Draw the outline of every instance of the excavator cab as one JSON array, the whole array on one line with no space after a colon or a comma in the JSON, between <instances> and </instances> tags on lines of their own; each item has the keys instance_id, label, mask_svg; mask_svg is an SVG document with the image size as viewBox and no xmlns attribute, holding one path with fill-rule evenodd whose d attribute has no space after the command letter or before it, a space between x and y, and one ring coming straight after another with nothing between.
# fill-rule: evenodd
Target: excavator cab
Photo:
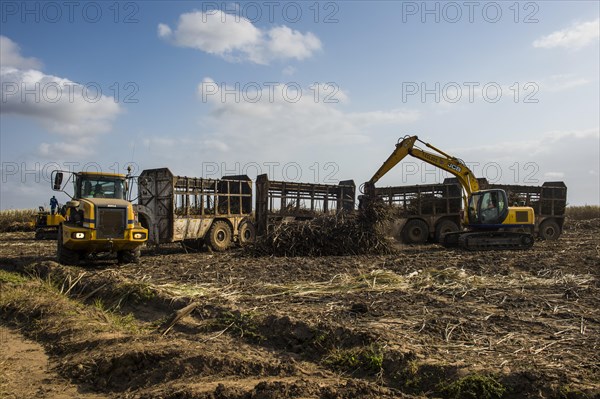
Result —
<instances>
[{"instance_id":1,"label":"excavator cab","mask_svg":"<svg viewBox=\"0 0 600 399\"><path fill-rule=\"evenodd\" d=\"M467 219L465 224L471 226L481 228L485 226L496 227L502 223L508 215L508 199L504 190L498 189L492 189L475 192L469 198Z\"/></svg>"}]
</instances>

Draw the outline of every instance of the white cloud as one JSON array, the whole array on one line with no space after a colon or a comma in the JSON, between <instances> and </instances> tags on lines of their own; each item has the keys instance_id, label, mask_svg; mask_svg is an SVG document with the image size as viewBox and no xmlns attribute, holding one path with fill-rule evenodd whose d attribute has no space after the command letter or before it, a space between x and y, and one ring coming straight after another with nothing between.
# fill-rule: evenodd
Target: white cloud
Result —
<instances>
[{"instance_id":1,"label":"white cloud","mask_svg":"<svg viewBox=\"0 0 600 399\"><path fill-rule=\"evenodd\" d=\"M593 21L584 22L574 25L569 28L563 29L542 37L533 42L533 46L537 48L555 48L559 47L577 49L584 47L598 40L600 36L600 18Z\"/></svg>"},{"instance_id":2,"label":"white cloud","mask_svg":"<svg viewBox=\"0 0 600 399\"><path fill-rule=\"evenodd\" d=\"M575 130L563 130L549 131L541 133L523 133L521 137L536 137L532 139L519 141L517 147L513 141L507 141L501 144L497 143L488 146L466 147L462 147L452 151L459 153L470 153L475 154L482 152L486 154L486 159L502 160L523 157L533 158L539 154L557 151L565 151L563 155L556 158L571 163L573 159L566 155L577 154L577 150L567 152L563 144L568 144L568 148L573 149L579 147L580 151L584 149L580 144L581 140L587 140L593 142L600 139L600 128L591 128L593 129ZM600 148L591 148L597 152L600 151Z\"/></svg>"},{"instance_id":3,"label":"white cloud","mask_svg":"<svg viewBox=\"0 0 600 399\"><path fill-rule=\"evenodd\" d=\"M578 77L571 74L563 74L559 75L554 75L549 78L551 79L542 80L540 86L542 86L545 91L552 92L559 92L571 89L577 87L586 85L590 83L590 80L583 78Z\"/></svg>"},{"instance_id":4,"label":"white cloud","mask_svg":"<svg viewBox=\"0 0 600 399\"><path fill-rule=\"evenodd\" d=\"M375 111L349 114L348 116L352 122L360 126L369 126L383 124L401 124L418 121L420 114L417 110L394 109L389 111Z\"/></svg>"},{"instance_id":5,"label":"white cloud","mask_svg":"<svg viewBox=\"0 0 600 399\"><path fill-rule=\"evenodd\" d=\"M44 73L33 69L23 70L7 67L2 67L0 71L0 80L2 84L2 114L12 114L35 118L48 130L61 135L74 137L83 134L103 133L110 130L113 122L120 110L119 105L111 98L97 93L93 87L86 87L66 79Z\"/></svg>"},{"instance_id":6,"label":"white cloud","mask_svg":"<svg viewBox=\"0 0 600 399\"><path fill-rule=\"evenodd\" d=\"M88 137L85 136L81 137L74 137L68 141L48 143L41 143L38 147L38 154L43 157L54 159L80 159L83 157L93 154L93 151L95 143L95 137Z\"/></svg>"},{"instance_id":7,"label":"white cloud","mask_svg":"<svg viewBox=\"0 0 600 399\"><path fill-rule=\"evenodd\" d=\"M159 37L164 38L165 38L171 35L172 33L172 31L169 26L166 25L161 23L161 24L158 25L158 33Z\"/></svg>"},{"instance_id":8,"label":"white cloud","mask_svg":"<svg viewBox=\"0 0 600 399\"><path fill-rule=\"evenodd\" d=\"M545 172L544 175L545 178L549 180L556 179L562 179L565 177L565 173L563 172Z\"/></svg>"},{"instance_id":9,"label":"white cloud","mask_svg":"<svg viewBox=\"0 0 600 399\"><path fill-rule=\"evenodd\" d=\"M259 29L247 19L238 15L228 14L218 10L207 12L194 11L180 15L178 24L174 31L167 25L162 23L158 25L158 36L177 46L193 48L219 56L229 61L247 61L259 64L268 64L271 60L282 59L294 59L301 60L311 57L314 53L322 48L321 41L312 32L302 33L285 26L274 27L267 31Z\"/></svg>"},{"instance_id":10,"label":"white cloud","mask_svg":"<svg viewBox=\"0 0 600 399\"><path fill-rule=\"evenodd\" d=\"M394 110L363 112L345 112L342 106L349 98L342 89L336 87L334 92L327 92L320 85L318 95L315 87L296 87L292 89L285 85L276 86L274 90L265 89L245 96L253 101L236 101L230 93L236 89L227 86L226 95L223 87L217 85L209 78L205 78L198 88L199 96L212 107L208 117L203 120L204 128L212 132L210 139L227 144L227 151L241 150L247 153L258 154L262 152L273 154L298 151L314 151L314 148L325 148L342 143L348 145L364 143L370 141L370 136L377 133L372 128L384 125L401 126L418 120L419 115L417 111L399 109ZM243 99L245 94L240 94L238 98ZM216 146L216 150L224 150Z\"/></svg>"},{"instance_id":11,"label":"white cloud","mask_svg":"<svg viewBox=\"0 0 600 399\"><path fill-rule=\"evenodd\" d=\"M41 68L41 62L34 58L25 58L20 53L20 48L17 44L7 37L3 36L0 36L0 67L11 67L23 69L34 68Z\"/></svg>"},{"instance_id":12,"label":"white cloud","mask_svg":"<svg viewBox=\"0 0 600 399\"><path fill-rule=\"evenodd\" d=\"M574 204L590 203L589 197L596 199L591 202L597 204L599 200L600 182L597 178L600 159L600 129L596 127L590 129L549 131L540 133L532 132L524 132L521 137L536 137L528 140L508 141L503 144L465 148L450 149L450 153L458 155L467 162L475 160L486 160L471 168L478 177L498 178L500 183L513 184L540 185L545 181L563 180L568 188L568 202ZM497 174L498 169L501 173Z\"/></svg>"},{"instance_id":13,"label":"white cloud","mask_svg":"<svg viewBox=\"0 0 600 399\"><path fill-rule=\"evenodd\" d=\"M142 143L147 150L159 148L162 149L168 148L171 150L176 149L178 150L184 148L192 148L196 149L200 148L204 150L215 150L221 152L226 152L229 150L229 146L225 143L219 140L213 139L200 140L183 137L172 138L160 137L152 137L143 139Z\"/></svg>"},{"instance_id":14,"label":"white cloud","mask_svg":"<svg viewBox=\"0 0 600 399\"><path fill-rule=\"evenodd\" d=\"M38 149L39 155L45 156L90 154L93 143L93 136L111 130L113 121L121 111L120 106L111 98L101 94L93 85L83 86L68 79L46 74L37 69L41 63L32 58L25 58L20 55L18 46L8 38L2 36L2 65L0 69L0 75L2 103L1 114L32 118L50 132L58 134L68 140L57 143L41 143Z\"/></svg>"},{"instance_id":15,"label":"white cloud","mask_svg":"<svg viewBox=\"0 0 600 399\"><path fill-rule=\"evenodd\" d=\"M172 147L176 145L177 144L177 140L173 138L157 137L154 137L150 138L146 138L142 141L144 146L148 148L156 146L164 148L165 147Z\"/></svg>"},{"instance_id":16,"label":"white cloud","mask_svg":"<svg viewBox=\"0 0 600 399\"><path fill-rule=\"evenodd\" d=\"M310 32L303 34L286 26L279 26L268 31L268 39L267 43L269 51L272 55L278 58L294 58L300 60L311 57L314 52L321 49L321 42L315 35Z\"/></svg>"}]
</instances>

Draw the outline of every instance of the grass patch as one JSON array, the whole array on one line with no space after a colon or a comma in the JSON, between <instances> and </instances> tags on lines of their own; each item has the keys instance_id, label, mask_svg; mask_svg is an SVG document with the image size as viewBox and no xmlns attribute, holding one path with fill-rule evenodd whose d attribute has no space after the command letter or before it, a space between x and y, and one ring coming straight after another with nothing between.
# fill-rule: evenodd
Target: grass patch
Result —
<instances>
[{"instance_id":1,"label":"grass patch","mask_svg":"<svg viewBox=\"0 0 600 399\"><path fill-rule=\"evenodd\" d=\"M590 399L591 397L584 393L579 390L573 388L569 385L563 385L565 386L561 386L558 393L559 393L561 399Z\"/></svg>"},{"instance_id":2,"label":"grass patch","mask_svg":"<svg viewBox=\"0 0 600 399\"><path fill-rule=\"evenodd\" d=\"M353 373L360 372L369 375L381 375L382 371L384 357L382 348L379 345L373 344L366 347L358 347L347 349L333 349L323 360L324 365L333 369L344 372Z\"/></svg>"},{"instance_id":3,"label":"grass patch","mask_svg":"<svg viewBox=\"0 0 600 399\"><path fill-rule=\"evenodd\" d=\"M232 332L241 338L245 338L253 342L262 342L267 339L261 333L256 319L257 315L254 313L244 313L237 311L227 311L218 316L211 324L211 328L217 330L226 330Z\"/></svg>"},{"instance_id":4,"label":"grass patch","mask_svg":"<svg viewBox=\"0 0 600 399\"><path fill-rule=\"evenodd\" d=\"M30 280L29 279L17 273L14 273L3 270L0 269L0 284L4 283L17 284L21 284L25 283Z\"/></svg>"},{"instance_id":5,"label":"grass patch","mask_svg":"<svg viewBox=\"0 0 600 399\"><path fill-rule=\"evenodd\" d=\"M401 383L403 390L409 393L419 393L422 391L421 386L423 383L422 379L423 375L419 373L419 365L416 360L412 360L406 363L406 367L398 374L397 378Z\"/></svg>"},{"instance_id":6,"label":"grass patch","mask_svg":"<svg viewBox=\"0 0 600 399\"><path fill-rule=\"evenodd\" d=\"M135 304L145 303L150 301L156 297L156 292L150 284L144 283L125 283L117 286L116 289L118 300L115 302L117 303L116 308L119 308L121 303L125 301Z\"/></svg>"},{"instance_id":7,"label":"grass patch","mask_svg":"<svg viewBox=\"0 0 600 399\"><path fill-rule=\"evenodd\" d=\"M50 280L35 278L28 279L18 275L0 270L0 281L10 280L19 284L6 284L2 286L2 295L0 295L0 313L3 317L15 320L25 320L28 327L45 334L55 330L62 330L67 329L72 332L87 330L91 332L118 331L136 334L143 331L138 322L132 314L122 315L107 310L101 300L96 300L93 306L88 306L67 296ZM90 326L94 326L93 330L88 330Z\"/></svg>"},{"instance_id":8,"label":"grass patch","mask_svg":"<svg viewBox=\"0 0 600 399\"><path fill-rule=\"evenodd\" d=\"M30 231L33 231L34 224L33 222L37 211L32 209L23 209L19 210L4 210L0 211L0 232Z\"/></svg>"},{"instance_id":9,"label":"grass patch","mask_svg":"<svg viewBox=\"0 0 600 399\"><path fill-rule=\"evenodd\" d=\"M102 300L98 298L94 300L94 307L102 314L104 319L112 326L119 330L128 332L134 334L140 333L142 329L141 329L132 313L124 315L119 314L110 310L106 308Z\"/></svg>"},{"instance_id":10,"label":"grass patch","mask_svg":"<svg viewBox=\"0 0 600 399\"><path fill-rule=\"evenodd\" d=\"M440 390L442 397L446 399L500 399L506 391L506 388L500 383L493 378L485 375L474 374L462 378L451 383L443 385Z\"/></svg>"}]
</instances>

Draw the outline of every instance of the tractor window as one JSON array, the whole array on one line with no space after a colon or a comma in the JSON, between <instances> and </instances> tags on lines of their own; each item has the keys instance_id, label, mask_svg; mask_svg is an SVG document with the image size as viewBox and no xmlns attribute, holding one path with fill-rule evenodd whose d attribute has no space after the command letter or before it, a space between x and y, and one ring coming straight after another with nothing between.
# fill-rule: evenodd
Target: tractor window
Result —
<instances>
[{"instance_id":1,"label":"tractor window","mask_svg":"<svg viewBox=\"0 0 600 399\"><path fill-rule=\"evenodd\" d=\"M79 178L76 193L78 198L106 198L123 199L125 190L124 187L124 182L122 179L97 176L84 176Z\"/></svg>"}]
</instances>

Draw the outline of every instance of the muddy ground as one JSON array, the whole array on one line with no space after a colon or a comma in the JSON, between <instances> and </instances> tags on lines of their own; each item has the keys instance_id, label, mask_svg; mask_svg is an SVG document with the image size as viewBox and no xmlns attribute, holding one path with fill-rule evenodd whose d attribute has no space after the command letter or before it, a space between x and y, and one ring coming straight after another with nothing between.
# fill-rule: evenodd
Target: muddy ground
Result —
<instances>
[{"instance_id":1,"label":"muddy ground","mask_svg":"<svg viewBox=\"0 0 600 399\"><path fill-rule=\"evenodd\" d=\"M479 398L599 398L600 392L600 226L599 219L574 223L557 242L537 241L533 250L512 252L500 251L479 252L449 251L435 245L400 247L394 255L308 258L250 257L240 249L222 254L171 246L145 253L140 264L119 266L110 259L75 267L62 266L54 262L55 242L33 240L33 233L0 233L0 321L11 338L2 344L11 346L30 340L42 345L46 353L43 379L52 387L74 388L80 398L387 398L410 397ZM0 394L10 398L31 397L28 389L40 379L29 371L36 360L17 361L19 354L0 359L0 376ZM193 311L167 330L167 323L174 312L193 303ZM62 398L48 389L45 398Z\"/></svg>"}]
</instances>

